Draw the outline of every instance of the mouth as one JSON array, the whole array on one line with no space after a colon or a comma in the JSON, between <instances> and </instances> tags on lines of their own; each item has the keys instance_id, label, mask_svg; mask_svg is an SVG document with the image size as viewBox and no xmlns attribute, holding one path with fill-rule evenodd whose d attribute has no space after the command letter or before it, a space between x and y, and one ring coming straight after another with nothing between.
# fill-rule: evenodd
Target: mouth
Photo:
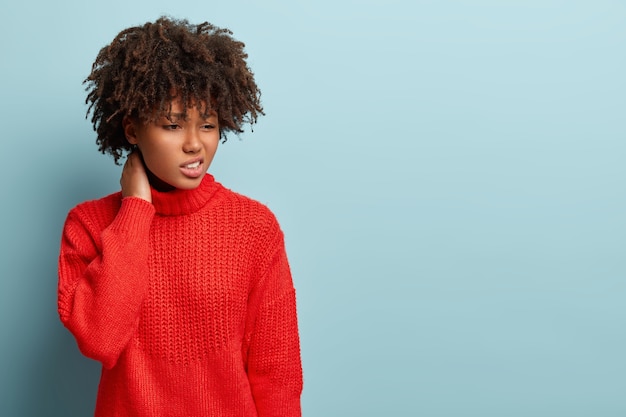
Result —
<instances>
[{"instance_id":1,"label":"mouth","mask_svg":"<svg viewBox=\"0 0 626 417\"><path fill-rule=\"evenodd\" d=\"M183 164L183 168L190 169L195 169L199 167L201 163L201 161L197 161L192 163L184 165Z\"/></svg>"},{"instance_id":2,"label":"mouth","mask_svg":"<svg viewBox=\"0 0 626 417\"><path fill-rule=\"evenodd\" d=\"M203 174L205 170L203 166L203 159L201 157L192 159L180 165L180 169L183 174L184 175L190 178L198 178Z\"/></svg>"},{"instance_id":3,"label":"mouth","mask_svg":"<svg viewBox=\"0 0 626 417\"><path fill-rule=\"evenodd\" d=\"M203 158L201 157L197 157L195 158L187 161L180 165L181 168L192 169L198 168L203 162Z\"/></svg>"}]
</instances>

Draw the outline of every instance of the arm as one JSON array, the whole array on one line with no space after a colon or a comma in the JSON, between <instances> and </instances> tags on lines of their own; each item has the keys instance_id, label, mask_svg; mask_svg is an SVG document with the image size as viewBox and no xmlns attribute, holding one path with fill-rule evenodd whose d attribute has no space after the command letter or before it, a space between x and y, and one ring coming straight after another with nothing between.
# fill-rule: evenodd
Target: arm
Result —
<instances>
[{"instance_id":1,"label":"arm","mask_svg":"<svg viewBox=\"0 0 626 417\"><path fill-rule=\"evenodd\" d=\"M87 216L79 210L74 210L69 214L64 227L59 260L59 274L58 307L61 320L74 335L83 354L99 361L107 368L113 367L136 329L142 301L147 290L148 276L149 234L150 224L154 214L154 206L138 198L124 198L117 214L110 225L100 232L99 239L90 235L96 231L90 229Z\"/></svg>"},{"instance_id":2,"label":"arm","mask_svg":"<svg viewBox=\"0 0 626 417\"><path fill-rule=\"evenodd\" d=\"M259 417L301 417L300 397L302 390L302 371L296 309L296 298L281 232L279 232L279 239L263 277L258 287L254 289L250 297L250 311L255 315L248 320L251 327L246 339L249 343L247 359L248 375Z\"/></svg>"},{"instance_id":3,"label":"arm","mask_svg":"<svg viewBox=\"0 0 626 417\"><path fill-rule=\"evenodd\" d=\"M123 199L119 209L108 227L94 226L94 220L107 214L105 208L86 213L84 208L71 210L63 230L59 263L58 307L61 320L74 335L83 354L99 361L107 368L113 367L137 327L142 302L148 286L149 229L155 210L151 203L151 191L143 163L139 154L135 152L129 156L125 164L120 181ZM114 213L109 212L107 217L112 218Z\"/></svg>"}]
</instances>

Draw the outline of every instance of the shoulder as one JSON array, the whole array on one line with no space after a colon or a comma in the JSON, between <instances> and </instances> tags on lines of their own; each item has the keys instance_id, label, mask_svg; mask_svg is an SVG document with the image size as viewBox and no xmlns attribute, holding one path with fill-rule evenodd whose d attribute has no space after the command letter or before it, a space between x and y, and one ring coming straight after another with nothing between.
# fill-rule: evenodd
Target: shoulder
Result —
<instances>
[{"instance_id":1,"label":"shoulder","mask_svg":"<svg viewBox=\"0 0 626 417\"><path fill-rule=\"evenodd\" d=\"M259 201L234 191L222 186L221 199L221 203L226 209L235 211L250 221L261 223L273 224L278 225L277 218L267 205Z\"/></svg>"},{"instance_id":2,"label":"shoulder","mask_svg":"<svg viewBox=\"0 0 626 417\"><path fill-rule=\"evenodd\" d=\"M78 204L69 211L68 215L68 219L75 219L82 223L94 225L102 224L106 225L110 223L120 209L122 197L120 192L116 192L98 199L90 200Z\"/></svg>"},{"instance_id":3,"label":"shoulder","mask_svg":"<svg viewBox=\"0 0 626 417\"><path fill-rule=\"evenodd\" d=\"M70 213L84 214L87 213L105 213L111 211L116 211L120 209L122 199L121 192L118 192L110 194L101 198L92 200L88 200L78 204L70 210Z\"/></svg>"},{"instance_id":4,"label":"shoulder","mask_svg":"<svg viewBox=\"0 0 626 417\"><path fill-rule=\"evenodd\" d=\"M222 187L222 191L220 194L220 202L216 208L221 221L224 221L237 229L241 230L244 235L248 235L251 239L261 245L272 243L275 244L282 241L283 232L275 215L267 205L259 201L229 189Z\"/></svg>"}]
</instances>

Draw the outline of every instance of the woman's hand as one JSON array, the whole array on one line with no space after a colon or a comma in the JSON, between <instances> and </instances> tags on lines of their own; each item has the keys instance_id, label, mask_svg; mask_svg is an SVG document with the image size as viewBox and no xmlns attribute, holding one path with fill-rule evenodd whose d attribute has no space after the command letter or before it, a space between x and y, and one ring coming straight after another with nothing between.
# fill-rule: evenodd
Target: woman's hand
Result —
<instances>
[{"instance_id":1,"label":"woman's hand","mask_svg":"<svg viewBox=\"0 0 626 417\"><path fill-rule=\"evenodd\" d=\"M151 190L145 167L140 154L137 150L128 155L128 157L122 171L120 182L123 197L138 197L152 203Z\"/></svg>"}]
</instances>

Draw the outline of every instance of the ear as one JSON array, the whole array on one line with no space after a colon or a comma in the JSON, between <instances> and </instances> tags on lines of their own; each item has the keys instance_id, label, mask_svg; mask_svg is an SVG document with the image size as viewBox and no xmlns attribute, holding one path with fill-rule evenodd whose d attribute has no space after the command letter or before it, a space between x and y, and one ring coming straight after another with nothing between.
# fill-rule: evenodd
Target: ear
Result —
<instances>
[{"instance_id":1,"label":"ear","mask_svg":"<svg viewBox=\"0 0 626 417\"><path fill-rule=\"evenodd\" d=\"M128 142L132 145L137 145L138 142L135 122L130 116L125 116L122 121L123 130L126 138Z\"/></svg>"}]
</instances>

